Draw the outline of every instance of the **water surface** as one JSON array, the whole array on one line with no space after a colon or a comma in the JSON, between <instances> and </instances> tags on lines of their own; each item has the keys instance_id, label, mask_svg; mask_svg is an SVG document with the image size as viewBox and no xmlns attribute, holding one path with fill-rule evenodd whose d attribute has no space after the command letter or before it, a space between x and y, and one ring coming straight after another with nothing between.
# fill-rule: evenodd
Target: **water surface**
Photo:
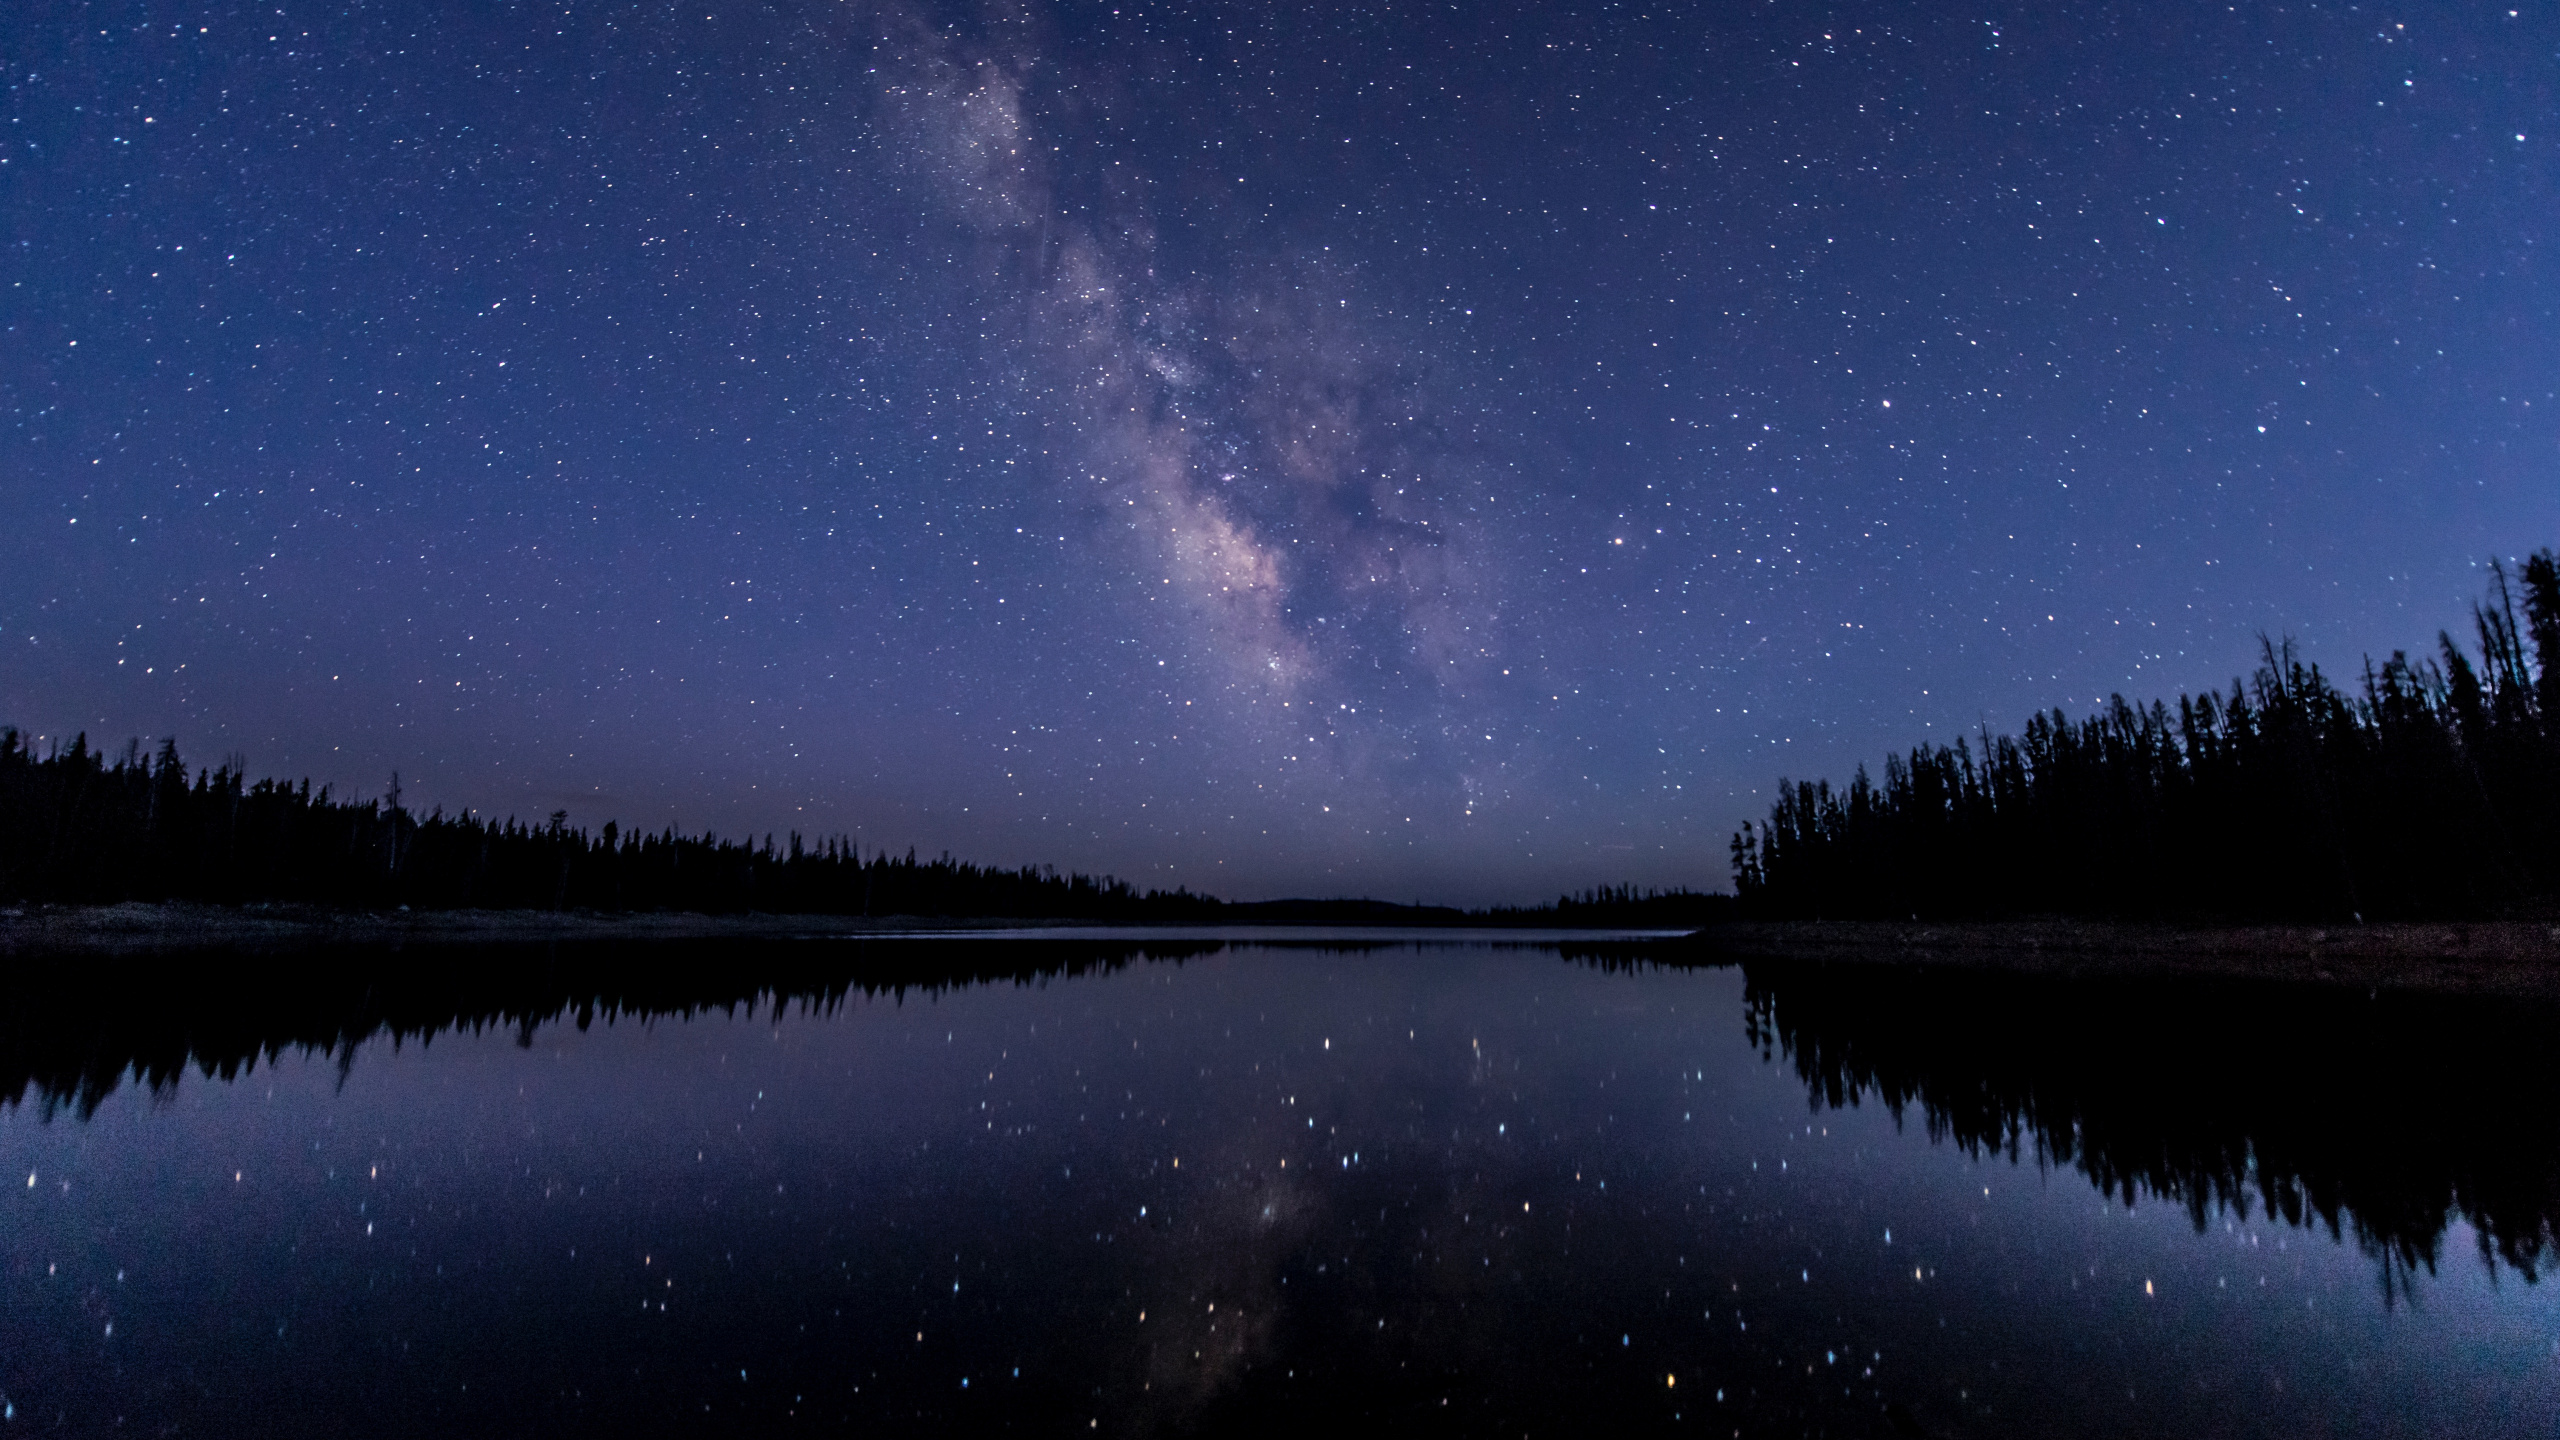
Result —
<instances>
[{"instance_id":1,"label":"water surface","mask_svg":"<svg viewBox=\"0 0 2560 1440\"><path fill-rule=\"evenodd\" d=\"M650 1429L1160 1434L1280 1431L1357 1413L1466 1434L1586 1434L1603 1424L1715 1435L2550 1434L2560 1421L2560 1308L2543 1282L2560 1205L2560 1066L2539 1043L2553 1016L2516 1007L2225 986L2036 981L1845 967L1665 967L1645 945L1056 938L312 952L36 965L0 1029L0 1273L0 1406L32 1433L542 1433Z\"/></svg>"}]
</instances>

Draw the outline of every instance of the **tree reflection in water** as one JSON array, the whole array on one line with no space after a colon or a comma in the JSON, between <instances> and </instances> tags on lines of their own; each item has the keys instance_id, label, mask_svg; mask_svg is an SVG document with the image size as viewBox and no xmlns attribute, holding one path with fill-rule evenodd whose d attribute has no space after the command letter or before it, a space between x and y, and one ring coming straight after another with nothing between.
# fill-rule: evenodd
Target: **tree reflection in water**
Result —
<instances>
[{"instance_id":1,"label":"tree reflection in water","mask_svg":"<svg viewBox=\"0 0 2560 1440\"><path fill-rule=\"evenodd\" d=\"M368 1040L426 1044L441 1033L515 1030L523 1046L545 1025L686 1018L713 1012L832 1013L851 996L901 995L978 984L1024 984L1116 970L1140 960L1178 961L1222 950L1220 942L914 939L586 942L533 945L298 948L274 952L206 948L113 957L21 958L9 1005L0 1009L0 1103L18 1105L33 1097L47 1118L66 1109L87 1120L128 1078L161 1094L193 1068L209 1079L234 1080L289 1052L329 1056L345 1069Z\"/></svg>"},{"instance_id":2,"label":"tree reflection in water","mask_svg":"<svg viewBox=\"0 0 2560 1440\"><path fill-rule=\"evenodd\" d=\"M1932 1139L2044 1166L2071 1166L2128 1206L2147 1193L2183 1205L2200 1231L2212 1219L2258 1213L2348 1236L2379 1262L2386 1299L2404 1295L2417 1270L2435 1271L2447 1228L2457 1216L2475 1231L2482 1261L2534 1281L2560 1241L2559 1053L2549 1042L2559 1015L2549 1005L2233 982L2036 977L1945 967L1746 962L1747 1035L1767 1058L1790 1061L1818 1109L1880 1101L1899 1122L1916 1107Z\"/></svg>"},{"instance_id":3,"label":"tree reflection in water","mask_svg":"<svg viewBox=\"0 0 2560 1440\"><path fill-rule=\"evenodd\" d=\"M2379 1263L2386 1299L2438 1265L2447 1229L2457 1217L2474 1229L2483 1261L2534 1281L2560 1245L2560 1050L2548 1044L2560 1011L2545 1005L2227 982L2018 976L1958 968L1757 961L1744 963L1747 1038L1767 1059L1789 1061L1818 1109L1880 1101L1899 1123L1916 1107L1932 1140L2077 1171L2127 1205L2147 1195L2179 1203L2200 1229L2218 1217L2264 1215L2350 1237ZM217 951L43 961L23 956L0 1025L0 1102L87 1117L128 1080L162 1094L189 1072L233 1080L290 1052L331 1056L344 1070L368 1040L425 1044L446 1031L513 1031L526 1046L542 1026L746 1013L832 1013L850 998L1049 980L1219 953L1221 940L1144 941L895 939ZM1679 945L1584 943L1541 947L1602 971L1642 970L1694 956ZM1330 952L1394 947L1323 941Z\"/></svg>"}]
</instances>

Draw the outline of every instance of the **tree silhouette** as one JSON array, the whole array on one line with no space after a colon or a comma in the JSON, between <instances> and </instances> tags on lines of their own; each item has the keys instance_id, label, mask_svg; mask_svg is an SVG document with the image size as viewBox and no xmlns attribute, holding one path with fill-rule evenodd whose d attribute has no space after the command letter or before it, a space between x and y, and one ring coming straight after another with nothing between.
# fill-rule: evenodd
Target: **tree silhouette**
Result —
<instances>
[{"instance_id":1,"label":"tree silhouette","mask_svg":"<svg viewBox=\"0 0 2560 1440\"><path fill-rule=\"evenodd\" d=\"M2560 894L2560 567L2548 548L2527 559L2517 575L2493 561L2490 596L2472 611L2479 660L2441 633L2436 659L2367 661L2359 694L2345 692L2286 643L2262 642L2262 664L2229 690L2136 708L2118 695L2102 712L2076 722L2059 710L2031 718L2018 736L1989 734L1887 757L1880 784L1861 767L1846 787L1784 780L1765 823L1745 825L1731 843L1736 890L1748 913L1767 917L1982 918L2038 914L2198 919L2487 917Z\"/></svg>"},{"instance_id":2,"label":"tree silhouette","mask_svg":"<svg viewBox=\"0 0 2560 1440\"><path fill-rule=\"evenodd\" d=\"M421 818L402 807L397 774L383 800L342 800L308 782L248 781L238 760L191 775L171 740L146 759L137 742L114 758L90 749L85 735L41 753L16 729L0 729L0 904L104 905L122 902L293 903L360 909L746 913L1201 923L1412 924L1694 927L1720 899L1684 891L1595 890L1541 907L1476 912L1351 899L1237 904L1179 889L1142 891L1118 879L1030 866L1008 869L861 848L847 837L733 838L625 831L612 822L592 834L556 810L540 825L434 811Z\"/></svg>"}]
</instances>

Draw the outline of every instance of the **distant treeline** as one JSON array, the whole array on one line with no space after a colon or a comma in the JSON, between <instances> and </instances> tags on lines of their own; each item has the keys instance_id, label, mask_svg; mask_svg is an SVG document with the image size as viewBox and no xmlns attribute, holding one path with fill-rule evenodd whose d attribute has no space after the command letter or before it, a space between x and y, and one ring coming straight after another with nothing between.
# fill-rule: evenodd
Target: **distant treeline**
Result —
<instances>
[{"instance_id":1,"label":"distant treeline","mask_svg":"<svg viewBox=\"0 0 2560 1440\"><path fill-rule=\"evenodd\" d=\"M1499 907L1471 914L1470 923L1570 928L1619 927L1643 929L1689 929L1732 916L1735 902L1731 895L1702 893L1682 888L1663 890L1605 886L1561 896L1550 905L1529 908Z\"/></svg>"},{"instance_id":2,"label":"distant treeline","mask_svg":"<svg viewBox=\"0 0 2560 1440\"><path fill-rule=\"evenodd\" d=\"M2186 919L2469 918L2540 909L2560 895L2560 566L2547 548L2511 573L2493 561L2489 600L2473 607L2479 659L2441 632L2436 657L2367 662L2360 689L2350 694L2284 644L2263 643L2264 664L2229 690L2136 709L2118 696L2103 713L2075 722L2058 709L2030 720L2022 737L1990 736L1888 757L1880 784L1862 768L1846 788L1783 781L1765 826L1744 825L1731 844L1737 893L1746 913L1773 918L1981 918L2034 914Z\"/></svg>"},{"instance_id":3,"label":"distant treeline","mask_svg":"<svg viewBox=\"0 0 2560 1440\"><path fill-rule=\"evenodd\" d=\"M795 834L785 844L663 831L626 833L610 822L593 834L556 814L544 825L433 811L422 818L389 801L338 799L325 787L246 777L235 765L190 772L171 741L147 758L134 746L111 760L79 739L41 755L14 730L0 730L0 902L86 904L149 901L296 903L369 909L515 909L944 916L1191 919L1217 902L1179 890L1140 892L1118 880L1032 868L1008 870L871 850L834 838L811 847Z\"/></svg>"},{"instance_id":4,"label":"distant treeline","mask_svg":"<svg viewBox=\"0 0 2560 1440\"><path fill-rule=\"evenodd\" d=\"M384 800L337 799L327 787L248 778L237 763L191 772L169 740L152 756L133 743L116 756L90 749L84 736L42 752L17 730L0 728L0 904L102 905L122 902L277 903L380 910L516 909L940 917L1202 924L1462 924L1602 926L1698 925L1718 898L1677 891L1592 890L1545 907L1479 912L1368 901L1290 901L1238 904L1180 889L1141 891L1123 881L1035 867L1004 869L862 848L848 838L741 838L572 827L562 812L539 824L433 811L421 818L400 806L396 784Z\"/></svg>"}]
</instances>

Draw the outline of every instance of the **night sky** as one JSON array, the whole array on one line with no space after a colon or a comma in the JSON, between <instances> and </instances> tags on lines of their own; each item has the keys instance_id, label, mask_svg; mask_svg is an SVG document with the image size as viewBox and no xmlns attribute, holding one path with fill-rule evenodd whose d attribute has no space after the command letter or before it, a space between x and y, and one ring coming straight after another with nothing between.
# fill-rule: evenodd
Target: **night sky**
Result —
<instances>
[{"instance_id":1,"label":"night sky","mask_svg":"<svg viewBox=\"0 0 2560 1440\"><path fill-rule=\"evenodd\" d=\"M2336 671L2464 625L2487 559L2560 541L2560 14L2551 7L1571 5L132 5L32 3L0 17L7 119L0 160L0 724L111 743L175 734L187 755L379 793L397 768L410 803L734 833L797 830L1255 897L1311 893L1486 903L1595 883L1724 885L1726 838L1783 776L1839 778L1888 750L2059 707L2227 684L2272 633Z\"/></svg>"}]
</instances>

